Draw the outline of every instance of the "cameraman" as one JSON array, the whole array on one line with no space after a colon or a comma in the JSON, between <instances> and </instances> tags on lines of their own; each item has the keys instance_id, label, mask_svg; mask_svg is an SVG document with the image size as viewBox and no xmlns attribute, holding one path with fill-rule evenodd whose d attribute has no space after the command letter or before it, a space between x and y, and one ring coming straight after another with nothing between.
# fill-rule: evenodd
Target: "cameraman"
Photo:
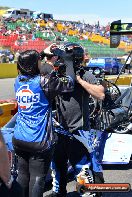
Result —
<instances>
[{"instance_id":1,"label":"cameraman","mask_svg":"<svg viewBox=\"0 0 132 197\"><path fill-rule=\"evenodd\" d=\"M43 196L45 180L51 161L55 143L56 143L56 138L52 128L52 122L51 120L52 114L51 104L54 97L63 92L69 92L73 91L74 85L75 73L74 75L73 65L72 61L69 61L71 55L63 54L63 58L66 65L66 74L65 78L58 77L57 73L54 71L47 75L40 75L41 61L43 57L37 51L33 50L28 50L21 53L18 58L17 66L19 74L15 81L15 89L16 97L18 105L18 114L14 131L13 141L14 149L18 157L18 182L23 190L23 197L41 197Z\"/></svg>"},{"instance_id":2,"label":"cameraman","mask_svg":"<svg viewBox=\"0 0 132 197\"><path fill-rule=\"evenodd\" d=\"M40 56L43 57L41 58L45 60L44 64L43 62L40 69L40 73L46 75L50 73L51 73L54 68L54 66L53 66L58 57L53 55L52 51L51 53L51 48L55 45L53 44L49 46L45 49L45 50L40 53Z\"/></svg>"},{"instance_id":3,"label":"cameraman","mask_svg":"<svg viewBox=\"0 0 132 197\"><path fill-rule=\"evenodd\" d=\"M58 121L60 123L60 127L58 131L58 141L56 145L52 165L53 187L53 193L47 196L65 197L67 193L66 189L67 181L68 159L75 171L75 175L77 176L77 180L82 176L87 183L102 183L104 182L101 165L97 162L96 155L94 148L94 140L96 136L96 132L90 131L89 110L89 95L92 95L94 98L102 100L104 99L104 89L102 85L97 85L97 81L95 77L89 72L84 70L81 66L84 56L84 51L82 47L77 44L71 43L71 44L67 43L64 47L66 51L73 52L73 61L74 71L76 75L76 79L74 88L74 92L64 93L58 95L56 100ZM97 193L92 195L100 196L101 194Z\"/></svg>"}]
</instances>

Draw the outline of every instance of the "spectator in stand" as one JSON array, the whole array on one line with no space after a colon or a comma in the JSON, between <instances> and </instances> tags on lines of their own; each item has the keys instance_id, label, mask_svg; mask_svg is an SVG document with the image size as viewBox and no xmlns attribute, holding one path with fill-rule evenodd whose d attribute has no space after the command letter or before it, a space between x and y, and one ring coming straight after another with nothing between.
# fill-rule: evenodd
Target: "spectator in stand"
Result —
<instances>
[{"instance_id":1,"label":"spectator in stand","mask_svg":"<svg viewBox=\"0 0 132 197\"><path fill-rule=\"evenodd\" d=\"M10 53L8 57L9 58L9 62L12 63L14 63L14 54L12 53Z\"/></svg>"},{"instance_id":2,"label":"spectator in stand","mask_svg":"<svg viewBox=\"0 0 132 197\"><path fill-rule=\"evenodd\" d=\"M1 63L7 63L7 58L5 54L2 54L1 59Z\"/></svg>"},{"instance_id":3,"label":"spectator in stand","mask_svg":"<svg viewBox=\"0 0 132 197\"><path fill-rule=\"evenodd\" d=\"M17 62L19 55L20 55L19 50L15 53L14 62Z\"/></svg>"}]
</instances>

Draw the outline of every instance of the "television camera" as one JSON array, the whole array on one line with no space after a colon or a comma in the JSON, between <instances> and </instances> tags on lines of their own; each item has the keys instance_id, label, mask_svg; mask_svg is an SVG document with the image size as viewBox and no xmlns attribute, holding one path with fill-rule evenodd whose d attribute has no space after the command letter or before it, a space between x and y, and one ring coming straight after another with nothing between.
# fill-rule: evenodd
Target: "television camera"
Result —
<instances>
[{"instance_id":1,"label":"television camera","mask_svg":"<svg viewBox=\"0 0 132 197\"><path fill-rule=\"evenodd\" d=\"M53 65L55 69L58 73L59 75L63 76L65 75L66 67L65 63L64 62L65 59L74 61L73 62L73 65L76 72L78 66L78 69L83 60L84 56L84 49L78 44L76 43L64 42L60 44L53 44L47 48L49 49L47 50L45 50L40 53L40 59L42 60L46 57L51 57L56 56L57 58L57 59Z\"/></svg>"}]
</instances>

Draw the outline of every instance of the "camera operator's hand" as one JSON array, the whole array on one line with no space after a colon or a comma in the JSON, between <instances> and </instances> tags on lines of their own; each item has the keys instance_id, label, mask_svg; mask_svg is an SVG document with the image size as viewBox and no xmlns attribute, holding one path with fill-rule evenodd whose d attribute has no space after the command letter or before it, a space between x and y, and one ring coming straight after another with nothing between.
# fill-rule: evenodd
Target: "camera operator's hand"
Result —
<instances>
[{"instance_id":1,"label":"camera operator's hand","mask_svg":"<svg viewBox=\"0 0 132 197\"><path fill-rule=\"evenodd\" d=\"M79 83L81 83L82 80L80 76L78 75L76 75L76 81Z\"/></svg>"}]
</instances>

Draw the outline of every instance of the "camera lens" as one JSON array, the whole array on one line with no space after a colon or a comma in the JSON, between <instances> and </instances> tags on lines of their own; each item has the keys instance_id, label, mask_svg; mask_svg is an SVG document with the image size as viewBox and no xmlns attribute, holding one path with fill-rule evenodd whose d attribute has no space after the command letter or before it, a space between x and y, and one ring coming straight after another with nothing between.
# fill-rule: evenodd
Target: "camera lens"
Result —
<instances>
[{"instance_id":1,"label":"camera lens","mask_svg":"<svg viewBox=\"0 0 132 197\"><path fill-rule=\"evenodd\" d=\"M72 53L73 51L73 49L71 49L65 48L66 53Z\"/></svg>"}]
</instances>

